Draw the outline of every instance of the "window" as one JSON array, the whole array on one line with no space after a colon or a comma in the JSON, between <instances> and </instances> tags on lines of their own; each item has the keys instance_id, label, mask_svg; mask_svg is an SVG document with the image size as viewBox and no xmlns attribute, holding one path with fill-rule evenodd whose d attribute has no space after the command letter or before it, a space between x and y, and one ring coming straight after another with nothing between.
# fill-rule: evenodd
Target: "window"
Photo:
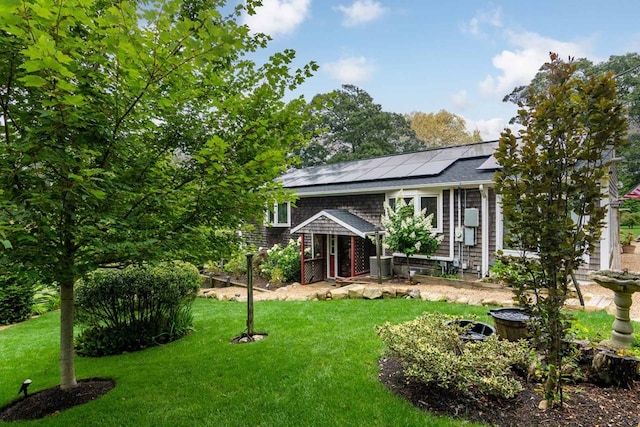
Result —
<instances>
[{"instance_id":1,"label":"window","mask_svg":"<svg viewBox=\"0 0 640 427\"><path fill-rule=\"evenodd\" d=\"M442 214L441 194L427 194L424 192L416 191L404 192L399 192L388 195L387 203L391 209L395 209L396 202L398 197L402 197L406 205L413 204L416 214L425 210L425 216L433 213L434 214L432 222L433 229L441 233L441 223L440 218Z\"/></svg>"},{"instance_id":2,"label":"window","mask_svg":"<svg viewBox=\"0 0 640 427\"><path fill-rule=\"evenodd\" d=\"M267 223L272 226L279 227L286 227L290 226L290 202L285 202L281 203L274 204L273 208L268 210L267 215Z\"/></svg>"}]
</instances>

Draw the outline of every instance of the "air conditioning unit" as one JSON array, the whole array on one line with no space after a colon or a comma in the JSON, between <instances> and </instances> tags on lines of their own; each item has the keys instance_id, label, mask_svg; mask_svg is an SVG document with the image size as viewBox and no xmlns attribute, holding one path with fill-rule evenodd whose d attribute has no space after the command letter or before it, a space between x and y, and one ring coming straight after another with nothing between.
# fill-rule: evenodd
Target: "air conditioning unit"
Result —
<instances>
[{"instance_id":1,"label":"air conditioning unit","mask_svg":"<svg viewBox=\"0 0 640 427\"><path fill-rule=\"evenodd\" d=\"M381 256L381 276L387 278L392 276L392 264L393 256ZM370 276L374 277L378 277L378 269L377 256L370 256Z\"/></svg>"}]
</instances>

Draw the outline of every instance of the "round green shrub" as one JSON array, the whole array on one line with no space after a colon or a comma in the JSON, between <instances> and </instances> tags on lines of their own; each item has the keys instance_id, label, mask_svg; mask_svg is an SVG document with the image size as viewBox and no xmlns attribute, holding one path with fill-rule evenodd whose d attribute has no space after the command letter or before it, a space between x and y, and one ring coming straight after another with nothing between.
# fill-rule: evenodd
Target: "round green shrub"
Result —
<instances>
[{"instance_id":1,"label":"round green shrub","mask_svg":"<svg viewBox=\"0 0 640 427\"><path fill-rule=\"evenodd\" d=\"M196 267L190 264L176 261L154 265L148 264L128 267L124 269L102 269L93 272L83 279L78 281L75 295L76 321L84 327L75 343L79 355L99 356L139 350L148 347L173 341L187 334L192 328L191 306L201 285L201 278Z\"/></svg>"},{"instance_id":2,"label":"round green shrub","mask_svg":"<svg viewBox=\"0 0 640 427\"><path fill-rule=\"evenodd\" d=\"M34 289L32 284L26 281L19 280L15 277L7 275L0 275L0 325L7 325L23 321L29 318L32 313Z\"/></svg>"}]
</instances>

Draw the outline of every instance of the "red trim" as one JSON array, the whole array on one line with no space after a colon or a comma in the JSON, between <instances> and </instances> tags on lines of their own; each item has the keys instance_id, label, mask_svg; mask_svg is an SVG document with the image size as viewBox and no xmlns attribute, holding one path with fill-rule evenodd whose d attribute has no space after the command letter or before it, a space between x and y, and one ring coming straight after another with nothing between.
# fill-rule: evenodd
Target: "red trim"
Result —
<instances>
[{"instance_id":1,"label":"red trim","mask_svg":"<svg viewBox=\"0 0 640 427\"><path fill-rule=\"evenodd\" d=\"M350 259L351 257L351 277L355 277L356 273L355 252L355 236L351 236Z\"/></svg>"},{"instance_id":2,"label":"red trim","mask_svg":"<svg viewBox=\"0 0 640 427\"><path fill-rule=\"evenodd\" d=\"M305 285L305 260L304 256L305 250L305 236L303 232L301 235L301 265L301 276L300 281L301 285Z\"/></svg>"}]
</instances>

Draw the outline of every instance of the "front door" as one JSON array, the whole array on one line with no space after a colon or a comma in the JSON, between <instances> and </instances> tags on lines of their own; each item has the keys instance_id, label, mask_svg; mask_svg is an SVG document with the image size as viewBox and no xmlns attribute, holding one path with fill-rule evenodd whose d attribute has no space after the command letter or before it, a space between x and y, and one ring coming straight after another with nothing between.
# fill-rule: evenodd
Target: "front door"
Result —
<instances>
[{"instance_id":1,"label":"front door","mask_svg":"<svg viewBox=\"0 0 640 427\"><path fill-rule=\"evenodd\" d=\"M337 244L337 253L338 275L341 277L351 277L351 240L352 242L351 236L337 236L338 243Z\"/></svg>"}]
</instances>

